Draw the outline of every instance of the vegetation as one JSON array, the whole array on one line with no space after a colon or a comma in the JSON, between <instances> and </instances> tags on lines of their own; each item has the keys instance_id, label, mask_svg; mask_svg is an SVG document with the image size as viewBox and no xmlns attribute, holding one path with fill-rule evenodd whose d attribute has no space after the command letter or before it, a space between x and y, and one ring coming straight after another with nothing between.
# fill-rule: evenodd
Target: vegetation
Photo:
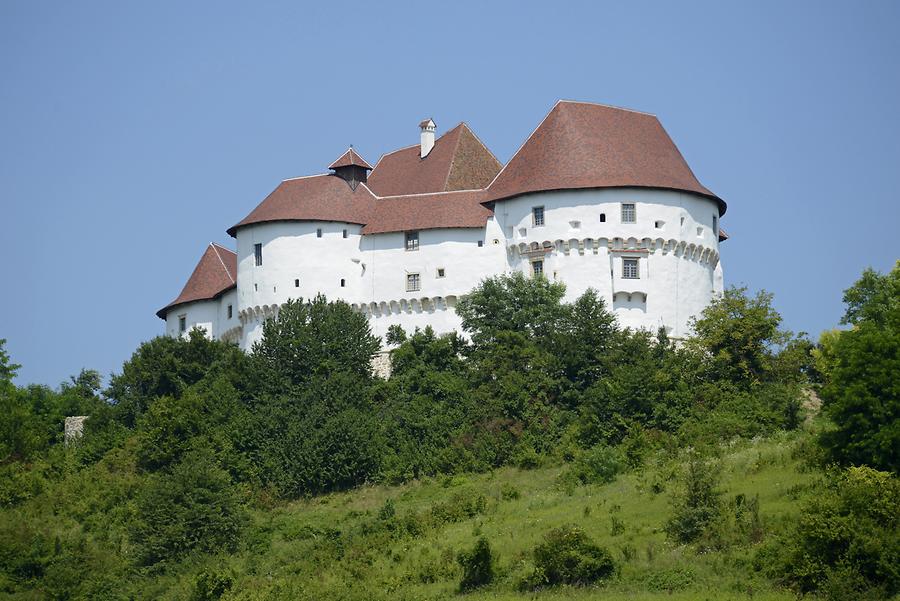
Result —
<instances>
[{"instance_id":1,"label":"vegetation","mask_svg":"<svg viewBox=\"0 0 900 601\"><path fill-rule=\"evenodd\" d=\"M0 598L320 599L445 598L464 591L471 598L506 599L538 594L543 598L791 598L795 591L836 599L890 596L898 592L900 490L896 479L898 432L899 267L887 276L869 272L846 294L848 330L829 333L819 346L783 330L769 295L731 288L694 322L695 338L675 342L666 333L622 330L593 290L565 303L563 286L518 274L486 280L458 305L466 336L391 328L393 374L386 380L372 376L371 360L381 343L349 305L320 298L292 301L264 326L262 339L249 354L193 331L186 339L158 338L142 344L104 390L96 372L84 371L56 389L12 384L17 367L0 345ZM83 437L66 446L60 428L67 415L89 415ZM804 414L804 388L821 390L825 417Z\"/></svg>"}]
</instances>

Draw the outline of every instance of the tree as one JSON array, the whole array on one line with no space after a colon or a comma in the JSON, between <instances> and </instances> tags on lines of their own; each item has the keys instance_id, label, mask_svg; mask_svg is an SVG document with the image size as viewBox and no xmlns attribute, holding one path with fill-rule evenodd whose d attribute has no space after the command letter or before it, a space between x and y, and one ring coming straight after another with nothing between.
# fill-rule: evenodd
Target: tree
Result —
<instances>
[{"instance_id":1,"label":"tree","mask_svg":"<svg viewBox=\"0 0 900 601\"><path fill-rule=\"evenodd\" d=\"M824 432L820 438L829 459L844 465L868 465L882 470L897 471L900 466L900 377L900 309L900 262L892 272L884 277L867 269L860 280L845 292L844 298L848 305L845 321L855 324L853 329L841 333L834 342L830 363L830 376L822 390L825 412L833 422L833 429Z\"/></svg>"},{"instance_id":2,"label":"tree","mask_svg":"<svg viewBox=\"0 0 900 601\"><path fill-rule=\"evenodd\" d=\"M10 384L16 375L18 370L21 366L17 364L11 363L10 357L4 347L5 347L7 340L5 339L0 339L0 387L4 384Z\"/></svg>"},{"instance_id":3,"label":"tree","mask_svg":"<svg viewBox=\"0 0 900 601\"><path fill-rule=\"evenodd\" d=\"M371 360L382 344L380 339L372 335L367 319L343 301L328 302L322 294L309 301L291 300L280 307L277 317L265 321L262 339L253 346L253 354L270 382L278 382L277 386L300 386L314 378L324 378L336 372L349 372L367 380L372 378Z\"/></svg>"},{"instance_id":4,"label":"tree","mask_svg":"<svg viewBox=\"0 0 900 601\"><path fill-rule=\"evenodd\" d=\"M753 297L748 297L746 287L732 287L727 289L721 297L713 300L691 324L696 334L691 343L708 355L712 377L748 386L767 379L773 367L776 348L787 343L792 335L779 329L782 317L772 306L772 295L762 290Z\"/></svg>"}]
</instances>

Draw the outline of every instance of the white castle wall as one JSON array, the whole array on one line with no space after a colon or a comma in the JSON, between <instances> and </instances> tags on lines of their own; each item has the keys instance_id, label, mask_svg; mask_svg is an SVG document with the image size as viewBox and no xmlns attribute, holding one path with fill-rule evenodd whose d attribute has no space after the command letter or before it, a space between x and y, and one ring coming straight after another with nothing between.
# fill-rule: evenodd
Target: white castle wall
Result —
<instances>
[{"instance_id":1,"label":"white castle wall","mask_svg":"<svg viewBox=\"0 0 900 601\"><path fill-rule=\"evenodd\" d=\"M453 308L456 302L485 278L514 270L530 273L533 259L542 258L546 277L566 284L569 301L591 288L597 289L623 326L655 329L664 325L673 336L689 335L689 319L700 312L724 284L713 217L719 218L717 203L696 195L674 191L628 188L540 192L497 202L485 228L420 230L418 251L406 251L404 232L361 235L361 225L333 222L274 222L246 226L237 231L238 287L216 300L196 302L176 308L167 315L167 333L178 335L178 315L187 314L189 327L202 326L213 336L238 342L247 349L260 338L264 320L277 314L278 307L289 299L323 294L331 300L344 300L368 317L373 333L382 337L393 323L409 331L431 325L438 333L459 329L460 321ZM641 275L637 280L622 277L622 257L637 257ZM621 203L636 204L636 223L621 223ZM420 291L406 292L406 274L420 274ZM544 226L533 226L532 208L544 207ZM263 244L263 264L255 266L254 246L257 242ZM233 304L233 319L227 320L227 304ZM438 277L438 268L444 268L444 278Z\"/></svg>"}]
</instances>

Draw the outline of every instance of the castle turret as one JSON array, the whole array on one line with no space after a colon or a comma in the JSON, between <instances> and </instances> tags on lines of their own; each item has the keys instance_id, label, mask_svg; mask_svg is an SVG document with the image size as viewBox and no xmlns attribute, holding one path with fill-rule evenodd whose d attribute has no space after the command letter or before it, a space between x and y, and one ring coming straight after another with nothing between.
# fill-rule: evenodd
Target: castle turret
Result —
<instances>
[{"instance_id":1,"label":"castle turret","mask_svg":"<svg viewBox=\"0 0 900 601\"><path fill-rule=\"evenodd\" d=\"M373 168L351 147L328 167L333 170L335 175L347 181L351 188L355 190L359 183L365 183L367 180L368 172Z\"/></svg>"}]
</instances>

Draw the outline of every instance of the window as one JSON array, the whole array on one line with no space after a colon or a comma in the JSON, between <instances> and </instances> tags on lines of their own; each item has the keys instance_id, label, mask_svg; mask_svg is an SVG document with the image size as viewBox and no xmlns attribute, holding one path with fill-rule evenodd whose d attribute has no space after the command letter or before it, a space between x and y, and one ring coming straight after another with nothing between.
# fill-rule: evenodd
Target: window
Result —
<instances>
[{"instance_id":1,"label":"window","mask_svg":"<svg viewBox=\"0 0 900 601\"><path fill-rule=\"evenodd\" d=\"M543 275L543 260L536 260L532 262L532 272L535 277Z\"/></svg>"},{"instance_id":2,"label":"window","mask_svg":"<svg viewBox=\"0 0 900 601\"><path fill-rule=\"evenodd\" d=\"M659 220L655 222L655 228L658 229L663 229L665 222L660 220Z\"/></svg>"},{"instance_id":3,"label":"window","mask_svg":"<svg viewBox=\"0 0 900 601\"><path fill-rule=\"evenodd\" d=\"M606 221L606 217L605 213L601 213L600 216L600 221L601 223L605 223Z\"/></svg>"},{"instance_id":4,"label":"window","mask_svg":"<svg viewBox=\"0 0 900 601\"><path fill-rule=\"evenodd\" d=\"M544 226L544 207L535 207L532 209L533 219L533 226L537 227Z\"/></svg>"},{"instance_id":5,"label":"window","mask_svg":"<svg viewBox=\"0 0 900 601\"><path fill-rule=\"evenodd\" d=\"M623 203L621 206L621 223L636 223L636 211L635 204L631 203Z\"/></svg>"},{"instance_id":6,"label":"window","mask_svg":"<svg viewBox=\"0 0 900 601\"><path fill-rule=\"evenodd\" d=\"M477 246L479 247L483 247L483 240L478 240L477 242Z\"/></svg>"},{"instance_id":7,"label":"window","mask_svg":"<svg viewBox=\"0 0 900 601\"><path fill-rule=\"evenodd\" d=\"M411 231L405 233L405 247L407 251L417 251L419 248L419 231Z\"/></svg>"},{"instance_id":8,"label":"window","mask_svg":"<svg viewBox=\"0 0 900 601\"><path fill-rule=\"evenodd\" d=\"M183 316L179 316L179 333L184 333L186 330L186 316L182 315Z\"/></svg>"},{"instance_id":9,"label":"window","mask_svg":"<svg viewBox=\"0 0 900 601\"><path fill-rule=\"evenodd\" d=\"M417 273L408 273L406 277L406 291L411 292L420 291L420 275Z\"/></svg>"},{"instance_id":10,"label":"window","mask_svg":"<svg viewBox=\"0 0 900 601\"><path fill-rule=\"evenodd\" d=\"M317 238L322 238L322 235L323 233L321 228L317 228L317 233L316 231Z\"/></svg>"},{"instance_id":11,"label":"window","mask_svg":"<svg viewBox=\"0 0 900 601\"><path fill-rule=\"evenodd\" d=\"M444 278L445 276L445 269L443 268L438 268L436 277L439 278Z\"/></svg>"},{"instance_id":12,"label":"window","mask_svg":"<svg viewBox=\"0 0 900 601\"><path fill-rule=\"evenodd\" d=\"M699 237L702 237L703 233L703 228L702 226L698 226L696 229L698 238Z\"/></svg>"},{"instance_id":13,"label":"window","mask_svg":"<svg viewBox=\"0 0 900 601\"><path fill-rule=\"evenodd\" d=\"M230 303L227 307L227 319L232 319L233 315L233 307Z\"/></svg>"},{"instance_id":14,"label":"window","mask_svg":"<svg viewBox=\"0 0 900 601\"><path fill-rule=\"evenodd\" d=\"M258 284L256 283L254 283L254 291L258 291Z\"/></svg>"},{"instance_id":15,"label":"window","mask_svg":"<svg viewBox=\"0 0 900 601\"><path fill-rule=\"evenodd\" d=\"M255 266L262 266L262 245L263 244L259 243L254 244Z\"/></svg>"},{"instance_id":16,"label":"window","mask_svg":"<svg viewBox=\"0 0 900 601\"><path fill-rule=\"evenodd\" d=\"M717 220L718 219L716 215L713 215L712 219L712 223L713 235L717 235L718 231L718 227L716 226L718 225Z\"/></svg>"},{"instance_id":17,"label":"window","mask_svg":"<svg viewBox=\"0 0 900 601\"><path fill-rule=\"evenodd\" d=\"M571 221L569 222L571 230L579 230L581 226L581 222L579 221Z\"/></svg>"},{"instance_id":18,"label":"window","mask_svg":"<svg viewBox=\"0 0 900 601\"><path fill-rule=\"evenodd\" d=\"M623 258L623 273L622 277L628 279L639 279L639 267L638 263L639 259L635 258Z\"/></svg>"},{"instance_id":19,"label":"window","mask_svg":"<svg viewBox=\"0 0 900 601\"><path fill-rule=\"evenodd\" d=\"M342 234L344 239L348 238L348 231L347 229L343 229Z\"/></svg>"},{"instance_id":20,"label":"window","mask_svg":"<svg viewBox=\"0 0 900 601\"><path fill-rule=\"evenodd\" d=\"M295 287L299 288L299 283L300 283L299 279L295 279Z\"/></svg>"},{"instance_id":21,"label":"window","mask_svg":"<svg viewBox=\"0 0 900 601\"><path fill-rule=\"evenodd\" d=\"M340 281L340 285L341 287L345 287L346 283L346 281L343 277Z\"/></svg>"}]
</instances>

